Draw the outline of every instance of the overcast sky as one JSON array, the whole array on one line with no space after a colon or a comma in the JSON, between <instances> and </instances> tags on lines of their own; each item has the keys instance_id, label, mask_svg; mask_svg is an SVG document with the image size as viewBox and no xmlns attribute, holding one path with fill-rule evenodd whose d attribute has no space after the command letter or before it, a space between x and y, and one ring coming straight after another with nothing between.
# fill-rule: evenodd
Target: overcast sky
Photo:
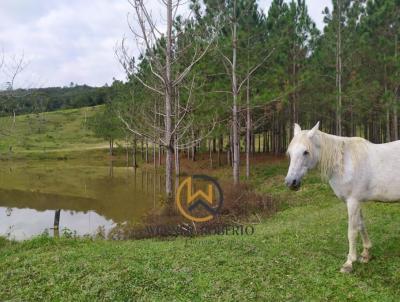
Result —
<instances>
[{"instance_id":1,"label":"overcast sky","mask_svg":"<svg viewBox=\"0 0 400 302\"><path fill-rule=\"evenodd\" d=\"M23 53L29 64L16 81L16 86L38 86L42 87L53 86L66 86L71 82L96 86L101 86L106 83L110 84L113 77L123 80L125 76L114 54L115 44L125 36L130 37L127 22L127 13L132 10L127 0L0 0L0 51L2 48L8 61L12 55L19 56ZM325 6L330 6L330 0L306 0L310 15L321 30L323 26L322 17L322 11ZM156 16L161 14L155 10L160 6L158 0L147 0L147 3L152 6ZM260 9L268 10L271 0L259 0ZM3 71L0 75L0 82L7 81Z\"/></svg>"}]
</instances>

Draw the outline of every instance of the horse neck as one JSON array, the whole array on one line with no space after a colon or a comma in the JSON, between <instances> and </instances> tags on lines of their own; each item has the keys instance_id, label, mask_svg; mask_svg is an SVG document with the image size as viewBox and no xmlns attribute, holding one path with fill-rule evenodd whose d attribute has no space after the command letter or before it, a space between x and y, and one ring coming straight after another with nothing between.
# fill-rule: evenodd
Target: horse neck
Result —
<instances>
[{"instance_id":1,"label":"horse neck","mask_svg":"<svg viewBox=\"0 0 400 302\"><path fill-rule=\"evenodd\" d=\"M330 135L319 131L318 135L320 142L320 146L319 167L321 176L324 180L328 180L334 175L341 175L343 172L343 162L345 147L345 138L338 136Z\"/></svg>"},{"instance_id":2,"label":"horse neck","mask_svg":"<svg viewBox=\"0 0 400 302\"><path fill-rule=\"evenodd\" d=\"M333 176L343 176L345 162L344 164L345 152L351 161L353 169L357 169L359 166L367 156L367 147L369 142L362 138L358 137L353 137L351 138L331 135L319 131L320 147L320 154L319 165L322 178L328 180Z\"/></svg>"}]
</instances>

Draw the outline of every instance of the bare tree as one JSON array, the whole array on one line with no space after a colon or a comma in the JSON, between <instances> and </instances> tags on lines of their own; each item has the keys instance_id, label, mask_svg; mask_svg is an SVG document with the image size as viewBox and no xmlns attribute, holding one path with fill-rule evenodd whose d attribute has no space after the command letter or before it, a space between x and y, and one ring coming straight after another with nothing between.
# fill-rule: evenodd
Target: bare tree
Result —
<instances>
[{"instance_id":1,"label":"bare tree","mask_svg":"<svg viewBox=\"0 0 400 302\"><path fill-rule=\"evenodd\" d=\"M181 0L165 0L161 1L166 17L166 28L164 32L157 27L155 19L142 0L128 0L134 10L136 24L128 23L138 45L142 50L141 56L147 65L153 81L147 81L140 72L139 65L134 64L124 39L116 52L121 63L130 78L134 79L148 89L154 95L162 98L164 105L157 108L163 108L163 112L158 112L163 118L163 125L156 123L159 127L158 131L154 131L155 122L145 123L150 127L143 127L144 123L130 122L126 121L121 113L120 117L129 130L139 136L148 138L154 145L158 144L163 146L166 151L165 165L166 181L165 186L167 197L171 199L173 192L172 179L174 152L178 145L173 142L185 134L190 127L185 121L189 110L183 106L179 105L179 119L173 112L175 101L175 91L187 76L195 64L204 56L211 44L212 38L205 42L201 47L194 41L194 53L190 61L185 67L173 68L181 62L185 52L180 53L174 50L178 37L173 35L173 25L178 9L182 5ZM154 114L149 107L150 114L144 114L151 120ZM163 133L155 137L154 132ZM181 70L175 74L174 70ZM189 97L187 104L191 103ZM135 25L139 28L137 31Z\"/></svg>"},{"instance_id":2,"label":"bare tree","mask_svg":"<svg viewBox=\"0 0 400 302\"><path fill-rule=\"evenodd\" d=\"M0 135L10 136L15 125L15 112L16 108L11 108L12 104L11 105L12 101L19 97L24 96L29 93L29 89L18 91L15 90L15 82L17 78L24 70L28 64L23 53L20 55L14 55L8 58L7 59L3 51L1 51L0 58L0 71L5 82L0 83L0 103L2 114L9 113L11 114L10 118L1 120L2 125L0 125Z\"/></svg>"},{"instance_id":3,"label":"bare tree","mask_svg":"<svg viewBox=\"0 0 400 302\"><path fill-rule=\"evenodd\" d=\"M239 115L240 109L238 101L239 101L239 95L243 85L247 85L247 91L246 95L248 104L247 105L247 120L246 127L247 131L246 135L248 143L245 145L250 145L250 103L249 105L250 99L250 86L249 79L259 67L261 67L270 56L272 54L273 50L267 55L257 64L251 67L248 65L247 71L244 77L239 80L238 73L238 30L239 22L237 12L237 0L233 0L233 8L229 17L231 30L231 38L232 44L231 49L232 57L230 58L222 53L222 50L220 52L224 60L227 71L231 78L232 108L232 155L233 179L235 184L239 183L240 175L240 122ZM249 171L249 156L247 159L247 171Z\"/></svg>"}]
</instances>

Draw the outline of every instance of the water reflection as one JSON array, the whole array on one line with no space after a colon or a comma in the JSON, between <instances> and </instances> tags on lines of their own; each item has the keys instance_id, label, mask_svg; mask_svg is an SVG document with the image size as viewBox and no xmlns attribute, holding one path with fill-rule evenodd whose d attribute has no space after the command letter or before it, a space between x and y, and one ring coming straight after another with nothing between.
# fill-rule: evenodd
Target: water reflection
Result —
<instances>
[{"instance_id":1,"label":"water reflection","mask_svg":"<svg viewBox=\"0 0 400 302\"><path fill-rule=\"evenodd\" d=\"M0 207L0 234L18 240L22 240L44 232L44 231L53 229L53 223L55 212L51 210L39 211L32 209L14 209L12 216L5 216L5 208ZM86 213L78 212L60 211L61 218L58 230L53 230L53 235L58 236L59 232L66 228L70 230L76 231L77 235L95 234L99 226L104 226L106 230L111 229L114 224L114 222L103 217L92 211Z\"/></svg>"},{"instance_id":2,"label":"water reflection","mask_svg":"<svg viewBox=\"0 0 400 302\"><path fill-rule=\"evenodd\" d=\"M59 209L55 211L54 220L53 230L54 232L54 237L59 237L59 232L60 216L61 210Z\"/></svg>"},{"instance_id":3,"label":"water reflection","mask_svg":"<svg viewBox=\"0 0 400 302\"><path fill-rule=\"evenodd\" d=\"M59 236L60 232L65 228L76 231L78 235L93 234L101 227L106 231L112 228L116 223L133 222L138 222L145 213L158 205L162 191L162 175L140 170L135 171L131 168L119 167L112 164L103 166L86 166L55 162L39 163L32 162L28 164L22 163L13 164L7 163L0 168L0 235L7 235L18 240L28 238L34 235L42 233L45 229L52 230L53 236Z\"/></svg>"}]
</instances>

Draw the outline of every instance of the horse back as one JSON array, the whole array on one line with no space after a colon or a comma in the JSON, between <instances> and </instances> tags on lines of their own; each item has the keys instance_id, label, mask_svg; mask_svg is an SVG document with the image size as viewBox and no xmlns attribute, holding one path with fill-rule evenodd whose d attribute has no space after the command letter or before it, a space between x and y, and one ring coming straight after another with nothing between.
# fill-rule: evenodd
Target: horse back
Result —
<instances>
[{"instance_id":1,"label":"horse back","mask_svg":"<svg viewBox=\"0 0 400 302\"><path fill-rule=\"evenodd\" d=\"M368 161L366 164L369 168L365 171L370 175L366 175L369 183L368 188L370 197L367 199L371 199L383 201L396 201L400 200L400 141L393 142L382 144L369 144L366 157Z\"/></svg>"}]
</instances>

